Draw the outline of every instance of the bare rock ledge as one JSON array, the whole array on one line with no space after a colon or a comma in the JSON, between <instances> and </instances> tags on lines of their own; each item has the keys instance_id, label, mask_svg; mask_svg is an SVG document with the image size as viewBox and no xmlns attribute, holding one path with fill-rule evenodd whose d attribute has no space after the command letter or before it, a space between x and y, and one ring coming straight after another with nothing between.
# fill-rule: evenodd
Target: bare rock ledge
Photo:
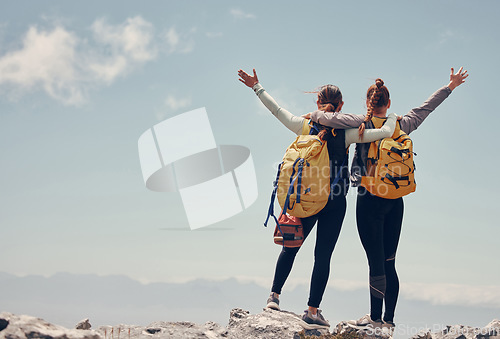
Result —
<instances>
[{"instance_id":1,"label":"bare rock ledge","mask_svg":"<svg viewBox=\"0 0 500 339\"><path fill-rule=\"evenodd\" d=\"M323 338L354 339L358 338L369 339L386 339L391 337L390 333L352 328L343 322L331 327L331 332L324 330L304 331L299 323L300 317L292 312L265 310L258 314L252 314L240 308L231 309L228 326L224 327L216 323L210 321L202 325L189 322L154 322L147 326L122 325L108 326L102 326L95 330L90 329L91 325L87 318L77 324L77 329L69 329L46 322L42 319L25 315L17 315L5 312L0 314L0 339L25 339L32 338L55 339L107 339L168 338L183 339L198 338L217 339L221 338L232 339L284 339ZM461 325L449 326L438 332L424 331L410 338L415 339L500 339L500 320L494 320L483 328L477 328ZM405 335L398 334L398 338Z\"/></svg>"}]
</instances>

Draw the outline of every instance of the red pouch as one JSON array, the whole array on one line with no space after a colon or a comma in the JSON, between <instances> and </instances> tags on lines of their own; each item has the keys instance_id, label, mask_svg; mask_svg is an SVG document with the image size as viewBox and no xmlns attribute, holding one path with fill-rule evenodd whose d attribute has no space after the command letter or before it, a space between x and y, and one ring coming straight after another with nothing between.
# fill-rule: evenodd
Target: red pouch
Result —
<instances>
[{"instance_id":1,"label":"red pouch","mask_svg":"<svg viewBox=\"0 0 500 339\"><path fill-rule=\"evenodd\" d=\"M279 245L286 247L300 247L304 240L304 236L302 224L300 218L286 214L281 214L278 219L278 223L275 228L274 235L274 242Z\"/></svg>"}]
</instances>

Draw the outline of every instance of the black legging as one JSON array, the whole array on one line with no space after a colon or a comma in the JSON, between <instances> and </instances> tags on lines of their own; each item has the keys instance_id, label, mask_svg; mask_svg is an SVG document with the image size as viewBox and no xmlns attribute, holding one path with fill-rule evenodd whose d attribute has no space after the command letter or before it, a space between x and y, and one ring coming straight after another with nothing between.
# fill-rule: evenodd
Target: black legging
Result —
<instances>
[{"instance_id":1,"label":"black legging","mask_svg":"<svg viewBox=\"0 0 500 339\"><path fill-rule=\"evenodd\" d=\"M330 269L330 260L336 243L339 236L346 210L346 200L344 195L334 195L324 208L317 214L306 218L302 218L302 222L304 230L305 239L318 221L316 243L314 253L314 265L311 279L310 292L308 306L319 308L327 283ZM300 248L291 248L283 247L278 259L273 282L272 291L281 295L281 290L292 268L295 257Z\"/></svg>"},{"instance_id":2,"label":"black legging","mask_svg":"<svg viewBox=\"0 0 500 339\"><path fill-rule=\"evenodd\" d=\"M385 313L383 319L385 321L393 321L399 290L399 282L395 267L395 258L401 230L404 206L402 198L394 199L386 199L375 196L366 191L362 186L358 190L356 212L357 226L359 235L367 256L369 266L370 290L371 318L374 320L381 319L383 303L385 300Z\"/></svg>"}]
</instances>

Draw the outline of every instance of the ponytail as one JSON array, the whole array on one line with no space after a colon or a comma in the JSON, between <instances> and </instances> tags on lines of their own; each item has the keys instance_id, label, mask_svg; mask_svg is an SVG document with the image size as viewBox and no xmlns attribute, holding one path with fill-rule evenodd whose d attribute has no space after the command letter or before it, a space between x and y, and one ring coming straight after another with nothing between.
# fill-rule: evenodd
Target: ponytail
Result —
<instances>
[{"instance_id":1,"label":"ponytail","mask_svg":"<svg viewBox=\"0 0 500 339\"><path fill-rule=\"evenodd\" d=\"M316 93L318 102L318 109L325 112L336 112L338 107L342 104L342 94L339 88L334 85L329 84L322 86L313 92L307 92L310 93ZM318 136L321 140L326 141L330 140L333 136L331 127L321 125L320 130Z\"/></svg>"},{"instance_id":2,"label":"ponytail","mask_svg":"<svg viewBox=\"0 0 500 339\"><path fill-rule=\"evenodd\" d=\"M342 94L339 88L334 85L329 84L322 86L317 90L312 92L307 93L316 93L318 96L318 108L323 111L328 112L335 112L339 106L342 102Z\"/></svg>"}]
</instances>

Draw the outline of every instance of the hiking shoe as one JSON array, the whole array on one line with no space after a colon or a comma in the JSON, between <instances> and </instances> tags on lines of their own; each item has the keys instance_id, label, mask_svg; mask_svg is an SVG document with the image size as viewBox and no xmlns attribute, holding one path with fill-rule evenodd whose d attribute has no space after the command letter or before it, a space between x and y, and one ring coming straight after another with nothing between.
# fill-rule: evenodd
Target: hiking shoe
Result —
<instances>
[{"instance_id":1,"label":"hiking shoe","mask_svg":"<svg viewBox=\"0 0 500 339\"><path fill-rule=\"evenodd\" d=\"M279 299L276 297L275 297L274 293L271 293L270 297L267 300L267 304L265 308L272 309L279 311L280 311L279 303Z\"/></svg>"},{"instance_id":2,"label":"hiking shoe","mask_svg":"<svg viewBox=\"0 0 500 339\"><path fill-rule=\"evenodd\" d=\"M329 329L330 325L321 314L321 310L317 310L317 312L316 316L312 316L314 315L308 310L304 310L305 314L302 316L302 320L300 321L300 325L305 329L311 330L314 329Z\"/></svg>"},{"instance_id":3,"label":"hiking shoe","mask_svg":"<svg viewBox=\"0 0 500 339\"><path fill-rule=\"evenodd\" d=\"M393 330L396 326L394 322L390 321L383 321L382 328L390 328L388 329Z\"/></svg>"},{"instance_id":4,"label":"hiking shoe","mask_svg":"<svg viewBox=\"0 0 500 339\"><path fill-rule=\"evenodd\" d=\"M353 326L360 327L364 327L381 328L383 324L381 319L373 320L371 318L369 314L368 314L357 320L353 320L347 321L347 324Z\"/></svg>"}]
</instances>

